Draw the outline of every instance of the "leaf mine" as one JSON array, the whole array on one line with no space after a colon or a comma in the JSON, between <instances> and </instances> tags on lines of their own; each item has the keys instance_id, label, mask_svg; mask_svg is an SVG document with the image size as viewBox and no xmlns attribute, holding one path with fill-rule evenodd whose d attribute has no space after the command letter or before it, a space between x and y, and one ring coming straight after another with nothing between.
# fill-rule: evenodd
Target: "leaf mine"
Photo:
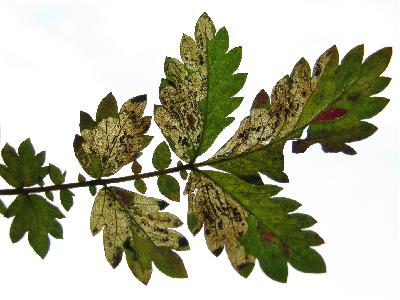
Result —
<instances>
[{"instance_id":1,"label":"leaf mine","mask_svg":"<svg viewBox=\"0 0 400 300\"><path fill-rule=\"evenodd\" d=\"M242 87L246 79L246 74L240 73L234 74L240 63L241 57L241 48L237 47L228 51L229 43L228 33L224 27L216 32L214 25L206 13L198 19L195 30L195 40L184 34L181 39L180 52L182 62L176 59L167 57L165 61L164 69L166 77L161 80L160 89L160 95L161 105L156 105L154 114L156 122L175 153L185 162L192 162L209 148L221 131L234 120L229 116L240 104L243 98L233 97Z\"/></svg>"},{"instance_id":2,"label":"leaf mine","mask_svg":"<svg viewBox=\"0 0 400 300\"><path fill-rule=\"evenodd\" d=\"M142 150L148 145L152 137L145 134L150 127L151 117L142 117L146 104L146 96L142 95L131 99L123 104L118 114L115 114L115 105L107 104L103 100L97 114L96 121L96 126L82 130L81 136L77 135L74 141L74 148L76 156L84 169L89 175L95 178L110 176L114 174L125 165L134 161L140 155ZM107 109L113 110L107 113Z\"/></svg>"},{"instance_id":3,"label":"leaf mine","mask_svg":"<svg viewBox=\"0 0 400 300\"><path fill-rule=\"evenodd\" d=\"M182 222L174 215L169 213L160 211L168 205L165 201L145 196L117 187L105 187L98 192L93 206L90 222L91 232L95 235L103 229L103 237L105 256L113 268L118 267L125 252L128 265L135 276L146 285L149 280L152 272L151 264L152 260L161 271L172 277L188 277L182 261L172 250L188 250L189 246L186 238L176 231L171 229L181 226Z\"/></svg>"}]
</instances>

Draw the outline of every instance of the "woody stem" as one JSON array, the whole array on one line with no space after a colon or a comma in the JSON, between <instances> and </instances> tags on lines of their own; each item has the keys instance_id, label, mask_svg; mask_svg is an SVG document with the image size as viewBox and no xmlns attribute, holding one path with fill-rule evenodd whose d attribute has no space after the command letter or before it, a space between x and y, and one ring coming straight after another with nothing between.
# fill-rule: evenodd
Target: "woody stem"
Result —
<instances>
[{"instance_id":1,"label":"woody stem","mask_svg":"<svg viewBox=\"0 0 400 300\"><path fill-rule=\"evenodd\" d=\"M205 165L204 162L196 164L186 164L171 168L144 173L136 174L127 176L107 178L101 178L87 181L83 182L76 182L63 184L51 185L40 187L5 189L0 190L0 195L14 195L34 193L39 193L49 191L53 191L78 188L91 186L104 185L129 181L146 178L154 177L167 174L178 172L186 170L191 170L199 166Z\"/></svg>"}]
</instances>

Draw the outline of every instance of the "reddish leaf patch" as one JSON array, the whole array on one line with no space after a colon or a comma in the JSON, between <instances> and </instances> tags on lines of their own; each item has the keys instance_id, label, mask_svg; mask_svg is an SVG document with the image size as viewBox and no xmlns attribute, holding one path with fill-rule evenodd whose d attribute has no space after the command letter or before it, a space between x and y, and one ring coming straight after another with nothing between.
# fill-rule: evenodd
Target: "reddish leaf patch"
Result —
<instances>
[{"instance_id":1,"label":"reddish leaf patch","mask_svg":"<svg viewBox=\"0 0 400 300\"><path fill-rule=\"evenodd\" d=\"M332 121L340 118L344 116L347 112L347 110L346 109L338 108L332 108L326 110L317 116L317 117L315 121L320 121L318 122L325 121Z\"/></svg>"}]
</instances>

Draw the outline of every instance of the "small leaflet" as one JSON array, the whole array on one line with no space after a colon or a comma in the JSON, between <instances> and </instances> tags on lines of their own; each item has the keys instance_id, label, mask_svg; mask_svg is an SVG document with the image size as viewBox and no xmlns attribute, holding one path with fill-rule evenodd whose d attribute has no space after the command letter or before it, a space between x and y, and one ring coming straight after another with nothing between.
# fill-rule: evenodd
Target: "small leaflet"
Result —
<instances>
[{"instance_id":1,"label":"small leaflet","mask_svg":"<svg viewBox=\"0 0 400 300\"><path fill-rule=\"evenodd\" d=\"M7 215L7 207L1 199L0 200L0 214L6 217Z\"/></svg>"},{"instance_id":2,"label":"small leaflet","mask_svg":"<svg viewBox=\"0 0 400 300\"><path fill-rule=\"evenodd\" d=\"M143 179L139 178L134 181L134 185L137 191L138 191L142 194L145 194L147 190L147 187L145 181Z\"/></svg>"},{"instance_id":3,"label":"small leaflet","mask_svg":"<svg viewBox=\"0 0 400 300\"><path fill-rule=\"evenodd\" d=\"M155 169L160 170L168 168L171 163L171 153L169 148L166 142L164 141L157 146L153 154L152 162Z\"/></svg>"},{"instance_id":4,"label":"small leaflet","mask_svg":"<svg viewBox=\"0 0 400 300\"><path fill-rule=\"evenodd\" d=\"M92 196L95 196L97 192L97 187L93 185L89 186L89 191Z\"/></svg>"},{"instance_id":5,"label":"small leaflet","mask_svg":"<svg viewBox=\"0 0 400 300\"><path fill-rule=\"evenodd\" d=\"M169 175L160 175L157 179L157 183L160 193L170 200L178 202L180 201L180 187L178 182L173 176Z\"/></svg>"},{"instance_id":6,"label":"small leaflet","mask_svg":"<svg viewBox=\"0 0 400 300\"><path fill-rule=\"evenodd\" d=\"M53 191L45 191L45 195L48 200L52 201L54 200L54 196L52 192Z\"/></svg>"},{"instance_id":7,"label":"small leaflet","mask_svg":"<svg viewBox=\"0 0 400 300\"><path fill-rule=\"evenodd\" d=\"M62 205L66 211L68 211L72 208L73 204L73 198L75 195L73 192L68 189L64 189L60 190L60 200Z\"/></svg>"}]
</instances>

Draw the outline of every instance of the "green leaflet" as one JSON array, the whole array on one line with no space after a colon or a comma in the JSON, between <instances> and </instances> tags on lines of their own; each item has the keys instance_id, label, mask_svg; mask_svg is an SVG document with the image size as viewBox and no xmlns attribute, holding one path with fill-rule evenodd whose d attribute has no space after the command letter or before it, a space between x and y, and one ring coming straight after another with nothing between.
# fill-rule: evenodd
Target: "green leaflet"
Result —
<instances>
[{"instance_id":1,"label":"green leaflet","mask_svg":"<svg viewBox=\"0 0 400 300\"><path fill-rule=\"evenodd\" d=\"M184 34L182 38L180 48L182 62L172 58L166 58L164 67L166 78L161 80L160 93L161 106L156 105L154 114L156 122L175 153L186 162L192 162L209 148L217 137L225 127L232 123L234 119L228 116L240 105L242 98L233 96L241 90L245 82L247 74L241 73L233 74L239 66L241 59L241 47L237 47L228 51L229 45L229 37L226 28L221 28L217 33L214 26L208 15L204 13L197 21L195 32L195 40Z\"/></svg>"},{"instance_id":2,"label":"green leaflet","mask_svg":"<svg viewBox=\"0 0 400 300\"><path fill-rule=\"evenodd\" d=\"M297 269L303 272L320 273L325 271L325 264L321 256L309 246L321 245L323 241L315 232L304 230L317 222L308 215L297 213L291 213L301 205L293 200L281 197L273 197L282 189L272 185L251 185L233 175L212 171L192 172L185 191L189 196L188 226L195 235L204 224L205 239L209 248L217 257L225 247L232 265L242 276L247 277L253 268L255 258L259 259L261 267L268 276L275 280L285 282L287 275L287 262Z\"/></svg>"},{"instance_id":3,"label":"green leaflet","mask_svg":"<svg viewBox=\"0 0 400 300\"><path fill-rule=\"evenodd\" d=\"M389 62L391 50L387 47L372 55L362 64L363 46L357 46L346 55L339 66L337 47L332 47L323 53L316 62L312 73L307 61L303 58L296 64L290 76L286 75L276 84L272 92L271 100L265 91L261 90L255 98L249 116L244 118L234 136L210 159L209 164L218 169L227 171L251 183L262 183L259 172L279 182L287 182L288 178L284 172L283 147L287 140L299 138L307 124L309 126L307 139L295 141L293 145L293 152L303 152L313 143L321 143L325 152L337 152L341 151L348 154L355 154L354 150L345 143L363 139L369 136L376 130L375 126L360 120L374 115L384 108L388 100L384 98L371 98L370 95L380 92L388 85L390 79L383 77L379 77Z\"/></svg>"},{"instance_id":4,"label":"green leaflet","mask_svg":"<svg viewBox=\"0 0 400 300\"><path fill-rule=\"evenodd\" d=\"M93 185L89 186L89 191L92 196L95 196L97 192L97 187Z\"/></svg>"},{"instance_id":5,"label":"green leaflet","mask_svg":"<svg viewBox=\"0 0 400 300\"><path fill-rule=\"evenodd\" d=\"M52 201L54 200L54 196L52 192L53 191L45 191L45 195L48 200Z\"/></svg>"},{"instance_id":6,"label":"green leaflet","mask_svg":"<svg viewBox=\"0 0 400 300\"><path fill-rule=\"evenodd\" d=\"M62 173L60 169L54 165L53 164L49 164L49 175L51 180L55 185L64 183L65 180L66 172Z\"/></svg>"},{"instance_id":7,"label":"green leaflet","mask_svg":"<svg viewBox=\"0 0 400 300\"><path fill-rule=\"evenodd\" d=\"M179 172L180 176L183 180L186 180L188 176L188 174L187 170L183 170ZM183 166L183 163L180 161L178 161L177 166L178 168Z\"/></svg>"},{"instance_id":8,"label":"green leaflet","mask_svg":"<svg viewBox=\"0 0 400 300\"><path fill-rule=\"evenodd\" d=\"M138 191L142 194L145 194L147 190L147 188L146 184L143 179L139 179L141 178L134 180L134 185L137 191Z\"/></svg>"},{"instance_id":9,"label":"green leaflet","mask_svg":"<svg viewBox=\"0 0 400 300\"><path fill-rule=\"evenodd\" d=\"M103 229L103 235L105 256L113 268L118 266L122 258L123 253L125 253L127 262L132 272L142 283L147 284L152 272L152 262L154 262L158 269L167 275L173 277L181 278L188 277L182 261L173 250L189 250L188 241L179 233L169 228L181 227L182 223L175 215L164 212L158 212L168 205L165 201L140 195L117 187L105 187L98 192L93 206L90 223L91 230L94 236Z\"/></svg>"},{"instance_id":10,"label":"green leaflet","mask_svg":"<svg viewBox=\"0 0 400 300\"><path fill-rule=\"evenodd\" d=\"M132 162L131 169L134 174L140 174L142 170L142 168L141 164L136 161L138 160L135 160Z\"/></svg>"},{"instance_id":11,"label":"green leaflet","mask_svg":"<svg viewBox=\"0 0 400 300\"><path fill-rule=\"evenodd\" d=\"M47 176L48 172L48 167L43 167L45 160L45 152L43 151L35 155L35 151L30 139L27 139L22 142L18 148L18 152L8 144L3 147L1 154L5 165L0 164L0 175L7 183L16 188L33 186L42 182L43 178Z\"/></svg>"},{"instance_id":12,"label":"green leaflet","mask_svg":"<svg viewBox=\"0 0 400 300\"><path fill-rule=\"evenodd\" d=\"M87 113L81 112L81 119L80 123L81 135L75 135L74 146L75 154L86 173L95 178L112 175L119 171L123 166L133 161L140 155L142 150L150 143L152 137L144 134L148 131L152 117L142 117L147 101L145 95L135 97L124 103L118 114L115 98L109 93L100 103L96 115L96 122Z\"/></svg>"},{"instance_id":13,"label":"green leaflet","mask_svg":"<svg viewBox=\"0 0 400 300\"><path fill-rule=\"evenodd\" d=\"M78 175L78 182L81 183L86 182L86 180L85 176L80 173Z\"/></svg>"},{"instance_id":14,"label":"green leaflet","mask_svg":"<svg viewBox=\"0 0 400 300\"><path fill-rule=\"evenodd\" d=\"M67 189L64 189L60 190L60 200L62 205L66 211L69 211L73 205L73 199L74 193Z\"/></svg>"},{"instance_id":15,"label":"green leaflet","mask_svg":"<svg viewBox=\"0 0 400 300\"><path fill-rule=\"evenodd\" d=\"M7 213L7 207L1 199L0 200L0 214L6 217L8 216Z\"/></svg>"},{"instance_id":16,"label":"green leaflet","mask_svg":"<svg viewBox=\"0 0 400 300\"><path fill-rule=\"evenodd\" d=\"M157 183L160 193L170 200L178 202L180 201L180 187L178 182L175 178L170 175L160 175L157 179Z\"/></svg>"},{"instance_id":17,"label":"green leaflet","mask_svg":"<svg viewBox=\"0 0 400 300\"><path fill-rule=\"evenodd\" d=\"M36 253L43 259L46 255L50 246L49 234L55 238L60 239L63 237L62 225L56 220L58 219L65 218L58 208L52 205L41 196L36 194L31 194L28 196L24 195L20 195L12 202L7 211L9 217L14 217L10 229L10 237L12 242L15 243L22 239L26 232L28 232L28 239L29 243Z\"/></svg>"},{"instance_id":18,"label":"green leaflet","mask_svg":"<svg viewBox=\"0 0 400 300\"><path fill-rule=\"evenodd\" d=\"M168 168L171 162L171 153L169 148L166 142L161 142L156 148L153 154L152 162L154 167L158 170L160 170Z\"/></svg>"}]
</instances>

